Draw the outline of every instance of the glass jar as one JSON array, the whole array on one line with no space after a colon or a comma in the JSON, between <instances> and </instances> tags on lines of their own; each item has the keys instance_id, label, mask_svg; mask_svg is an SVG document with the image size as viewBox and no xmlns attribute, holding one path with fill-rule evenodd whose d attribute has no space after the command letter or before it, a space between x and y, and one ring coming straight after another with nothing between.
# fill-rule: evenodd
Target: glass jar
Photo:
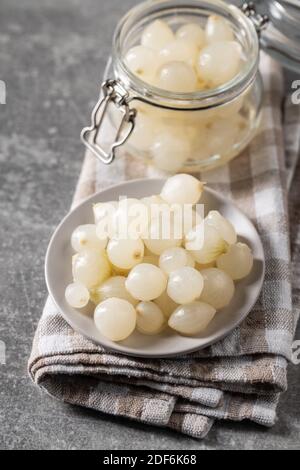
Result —
<instances>
[{"instance_id":1,"label":"glass jar","mask_svg":"<svg viewBox=\"0 0 300 470\"><path fill-rule=\"evenodd\" d=\"M260 119L263 90L261 77L258 71L259 53L258 33L265 23L265 18L257 15L252 5L247 4L241 9L220 0L151 0L140 4L128 12L118 24L114 35L112 57L106 72L105 81L102 86L102 94L92 114L92 125L82 131L82 139L87 147L104 163L112 163L117 147L163 170L173 173L181 171L206 171L225 163L237 156L248 144L256 132ZM142 32L149 24L158 19L166 21L173 31L185 23L197 23L203 26L210 15L218 15L225 19L230 25L237 41L240 45L243 59L240 71L234 78L225 84L212 89L203 89L189 93L170 92L147 83L131 72L124 59L127 52L130 48L140 43ZM105 120L110 123L111 131L102 133ZM111 141L104 146L103 135L110 135Z\"/></svg>"}]
</instances>

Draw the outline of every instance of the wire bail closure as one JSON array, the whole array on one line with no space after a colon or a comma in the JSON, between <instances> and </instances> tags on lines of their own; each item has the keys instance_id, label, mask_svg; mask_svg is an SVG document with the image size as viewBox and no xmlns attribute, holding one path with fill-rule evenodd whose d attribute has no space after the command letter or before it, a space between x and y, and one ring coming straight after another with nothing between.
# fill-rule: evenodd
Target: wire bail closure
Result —
<instances>
[{"instance_id":1,"label":"wire bail closure","mask_svg":"<svg viewBox=\"0 0 300 470\"><path fill-rule=\"evenodd\" d=\"M135 123L136 110L129 107L128 100L129 96L119 80L110 79L103 82L101 86L101 92L100 97L93 110L91 116L91 125L82 129L80 137L83 143L102 163L107 164L112 163L115 157L115 152L117 148L125 143L134 129ZM116 133L115 139L107 153L98 143L97 140L106 113L110 103L113 103L116 107L123 115ZM123 137L121 137L122 132L127 124L129 124L129 128Z\"/></svg>"},{"instance_id":2,"label":"wire bail closure","mask_svg":"<svg viewBox=\"0 0 300 470\"><path fill-rule=\"evenodd\" d=\"M258 13L257 12L256 7L253 1L249 2L246 2L242 4L241 9L244 14L251 20L258 34L259 35L267 26L269 22L269 17L266 15L262 15Z\"/></svg>"}]
</instances>

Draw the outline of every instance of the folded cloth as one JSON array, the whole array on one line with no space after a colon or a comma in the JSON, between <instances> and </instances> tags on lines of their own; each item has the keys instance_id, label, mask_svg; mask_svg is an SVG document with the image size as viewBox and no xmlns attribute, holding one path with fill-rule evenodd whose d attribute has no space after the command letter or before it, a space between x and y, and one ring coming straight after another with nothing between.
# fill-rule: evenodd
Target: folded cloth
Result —
<instances>
[{"instance_id":1,"label":"folded cloth","mask_svg":"<svg viewBox=\"0 0 300 470\"><path fill-rule=\"evenodd\" d=\"M198 438L205 437L216 419L242 420L248 419L266 426L274 425L279 396L287 387L286 368L290 356L297 315L292 303L290 232L288 218L288 190L293 197L290 206L294 260L299 259L299 216L299 195L292 183L293 177L297 172L299 149L293 138L300 128L299 109L290 103L285 110L285 120L283 124L283 88L280 66L264 55L260 63L265 89L262 123L256 137L242 154L227 165L205 174L205 182L233 200L250 218L257 227L264 247L266 259L266 275L260 298L245 321L223 340L201 351L178 358L166 359L144 359L124 356L107 351L76 333L64 320L52 300L48 298L36 332L29 364L29 371L33 381L51 395L66 402L91 408L110 414L131 418L141 422L167 427ZM129 156L119 158L110 166L101 165L87 152L74 199L74 204L98 190L127 179L157 175L156 171ZM295 299L299 299L299 290L294 286ZM284 144L287 150L285 158Z\"/></svg>"}]
</instances>

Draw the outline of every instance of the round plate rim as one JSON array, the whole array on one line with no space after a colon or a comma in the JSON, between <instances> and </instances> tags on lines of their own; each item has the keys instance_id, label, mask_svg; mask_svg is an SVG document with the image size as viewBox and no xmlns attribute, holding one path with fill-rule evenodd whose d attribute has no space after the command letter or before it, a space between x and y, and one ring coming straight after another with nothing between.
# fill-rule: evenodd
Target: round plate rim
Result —
<instances>
[{"instance_id":1,"label":"round plate rim","mask_svg":"<svg viewBox=\"0 0 300 470\"><path fill-rule=\"evenodd\" d=\"M125 181L111 185L85 198L67 213L55 229L50 239L46 252L44 269L45 275L45 279L48 292L59 312L72 329L80 334L95 344L104 348L108 351L126 356L148 358L169 358L189 354L203 349L214 344L228 336L232 331L240 325L250 312L258 298L261 292L265 276L265 256L262 242L256 228L250 219L241 210L234 202L224 196L219 192L207 186L204 187L204 191L211 194L226 204L234 207L237 211L242 213L252 227L256 235L262 255L262 272L256 294L252 300L251 304L237 320L233 322L229 330L211 340L197 347L186 348L177 352L172 352L163 354L155 353L128 351L125 349L120 350L116 341L116 347L105 346L98 340L92 337L88 334L67 315L61 305L57 301L51 285L49 269L49 259L57 234L70 216L72 212L87 204L90 201L108 191L125 186L138 184L144 181L155 184L163 184L167 178L138 178Z\"/></svg>"}]
</instances>

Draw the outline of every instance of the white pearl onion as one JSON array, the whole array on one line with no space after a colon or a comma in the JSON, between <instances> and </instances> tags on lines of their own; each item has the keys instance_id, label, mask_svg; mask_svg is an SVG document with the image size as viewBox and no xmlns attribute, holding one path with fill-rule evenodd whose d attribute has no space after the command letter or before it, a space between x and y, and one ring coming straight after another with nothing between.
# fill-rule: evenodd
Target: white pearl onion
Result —
<instances>
[{"instance_id":1,"label":"white pearl onion","mask_svg":"<svg viewBox=\"0 0 300 470\"><path fill-rule=\"evenodd\" d=\"M166 291L164 291L159 297L154 300L155 304L157 304L160 308L166 318L169 318L174 311L175 311L178 306L178 304L173 301L168 295Z\"/></svg>"},{"instance_id":2,"label":"white pearl onion","mask_svg":"<svg viewBox=\"0 0 300 470\"><path fill-rule=\"evenodd\" d=\"M239 130L239 125L238 120L233 117L230 119L217 119L212 122L209 126L207 134L207 147L211 155L222 154L231 151L233 146L236 141Z\"/></svg>"},{"instance_id":3,"label":"white pearl onion","mask_svg":"<svg viewBox=\"0 0 300 470\"><path fill-rule=\"evenodd\" d=\"M90 295L91 295L91 299L96 305L102 301L112 297L120 298L128 301L134 306L139 302L132 297L126 289L125 285L126 277L124 276L112 276L105 281L99 286L91 290Z\"/></svg>"},{"instance_id":4,"label":"white pearl onion","mask_svg":"<svg viewBox=\"0 0 300 470\"><path fill-rule=\"evenodd\" d=\"M189 93L195 91L197 87L197 77L195 72L192 66L187 63L178 61L172 61L174 62L169 62L161 66L157 73L156 86L165 90L178 93Z\"/></svg>"},{"instance_id":5,"label":"white pearl onion","mask_svg":"<svg viewBox=\"0 0 300 470\"><path fill-rule=\"evenodd\" d=\"M107 237L103 237L101 240L97 235L96 230L96 225L92 224L84 224L86 225L81 225L76 228L73 232L71 238L71 244L73 249L77 252L81 252L87 249L94 250L101 250L105 249L107 242Z\"/></svg>"},{"instance_id":6,"label":"white pearl onion","mask_svg":"<svg viewBox=\"0 0 300 470\"><path fill-rule=\"evenodd\" d=\"M126 280L125 284L126 288L131 295L135 298L144 301L149 301L154 299L160 296L165 289L167 283L167 279L165 275L161 269L154 265L145 263L141 263L133 268L130 272Z\"/></svg>"},{"instance_id":7,"label":"white pearl onion","mask_svg":"<svg viewBox=\"0 0 300 470\"><path fill-rule=\"evenodd\" d=\"M131 145L142 151L148 151L152 144L155 136L158 131L156 124L155 119L141 112L138 112L135 119L135 125L134 130L131 135L128 141Z\"/></svg>"},{"instance_id":8,"label":"white pearl onion","mask_svg":"<svg viewBox=\"0 0 300 470\"><path fill-rule=\"evenodd\" d=\"M160 169L171 173L175 173L183 167L191 152L190 142L174 130L170 128L169 129L164 131L166 132L158 133L155 138L151 150L153 157L154 164Z\"/></svg>"},{"instance_id":9,"label":"white pearl onion","mask_svg":"<svg viewBox=\"0 0 300 470\"><path fill-rule=\"evenodd\" d=\"M85 251L80 253L73 256L72 261L72 267L73 277L75 281L81 283L89 289L94 287L98 285L109 277L111 272L111 268L106 255L104 252L89 251Z\"/></svg>"},{"instance_id":10,"label":"white pearl onion","mask_svg":"<svg viewBox=\"0 0 300 470\"><path fill-rule=\"evenodd\" d=\"M217 211L214 210L209 212L206 218L207 224L211 225L217 229L224 240L229 244L235 244L237 240L237 235L234 227L230 221L224 217Z\"/></svg>"},{"instance_id":11,"label":"white pearl onion","mask_svg":"<svg viewBox=\"0 0 300 470\"><path fill-rule=\"evenodd\" d=\"M223 271L219 269L215 268L209 268L201 271L204 281L204 285L203 290L199 299L211 305L218 310L228 305L232 299L234 294L235 288L233 281L229 275Z\"/></svg>"},{"instance_id":12,"label":"white pearl onion","mask_svg":"<svg viewBox=\"0 0 300 470\"><path fill-rule=\"evenodd\" d=\"M245 97L243 96L239 96L230 102L221 106L216 109L216 114L218 117L228 119L226 118L231 118L237 115L243 106Z\"/></svg>"},{"instance_id":13,"label":"white pearl onion","mask_svg":"<svg viewBox=\"0 0 300 470\"><path fill-rule=\"evenodd\" d=\"M96 233L98 238L106 240L107 236L111 236L113 232L113 220L115 212L118 207L118 201L109 201L111 202L98 203L93 205L93 210L96 227Z\"/></svg>"},{"instance_id":14,"label":"white pearl onion","mask_svg":"<svg viewBox=\"0 0 300 470\"><path fill-rule=\"evenodd\" d=\"M219 86L233 79L239 72L241 61L241 54L240 45L234 41L229 41L227 42L218 42L210 44L202 49L198 58L197 69L199 78L213 87Z\"/></svg>"},{"instance_id":15,"label":"white pearl onion","mask_svg":"<svg viewBox=\"0 0 300 470\"><path fill-rule=\"evenodd\" d=\"M161 194L162 199L170 204L174 203L185 204L194 204L198 202L201 196L203 189L203 183L196 178L190 175L186 174L177 174L167 179L162 189Z\"/></svg>"},{"instance_id":16,"label":"white pearl onion","mask_svg":"<svg viewBox=\"0 0 300 470\"><path fill-rule=\"evenodd\" d=\"M175 61L184 62L193 67L196 63L197 56L198 50L197 46L192 42L185 39L181 39L179 40L175 40L169 43L163 48L159 51L159 61L162 63L174 62Z\"/></svg>"},{"instance_id":17,"label":"white pearl onion","mask_svg":"<svg viewBox=\"0 0 300 470\"><path fill-rule=\"evenodd\" d=\"M183 239L179 238L182 234L181 230L182 226L176 227L175 223L172 218L172 214L169 213L165 215L171 218L168 219L168 225L165 225L163 219L162 221L160 217L156 217L151 220L149 231L147 235L143 240L146 247L150 252L156 255L160 255L168 248L180 246Z\"/></svg>"},{"instance_id":18,"label":"white pearl onion","mask_svg":"<svg viewBox=\"0 0 300 470\"><path fill-rule=\"evenodd\" d=\"M225 252L227 245L225 241L221 236L216 228L208 224L206 219L204 221L191 230L187 235L185 245L186 249L190 251L197 262L202 264L206 264L216 260L218 256Z\"/></svg>"},{"instance_id":19,"label":"white pearl onion","mask_svg":"<svg viewBox=\"0 0 300 470\"><path fill-rule=\"evenodd\" d=\"M165 325L166 321L164 316L160 308L153 302L149 301L147 302L143 301L138 304L136 308L137 316L137 322L136 326L138 331L144 334L151 335L160 333Z\"/></svg>"},{"instance_id":20,"label":"white pearl onion","mask_svg":"<svg viewBox=\"0 0 300 470\"><path fill-rule=\"evenodd\" d=\"M139 45L132 48L126 53L125 58L125 62L129 69L137 76L143 80L149 83L153 80L155 73L155 69L152 67L156 60L156 56L155 52L151 49L142 45Z\"/></svg>"},{"instance_id":21,"label":"white pearl onion","mask_svg":"<svg viewBox=\"0 0 300 470\"><path fill-rule=\"evenodd\" d=\"M221 17L217 15L211 15L208 19L206 24L205 33L206 41L209 43L227 41L234 41L234 35L232 30L230 26L226 20Z\"/></svg>"},{"instance_id":22,"label":"white pearl onion","mask_svg":"<svg viewBox=\"0 0 300 470\"><path fill-rule=\"evenodd\" d=\"M205 43L205 34L202 28L197 24L193 23L188 23L190 24L185 24L183 25L178 29L176 33L176 37L179 39L184 39L194 43L199 49L203 47Z\"/></svg>"},{"instance_id":23,"label":"white pearl onion","mask_svg":"<svg viewBox=\"0 0 300 470\"><path fill-rule=\"evenodd\" d=\"M82 308L88 304L90 296L88 290L84 285L77 282L70 284L66 287L65 293L65 297L69 305L73 307L74 308Z\"/></svg>"},{"instance_id":24,"label":"white pearl onion","mask_svg":"<svg viewBox=\"0 0 300 470\"><path fill-rule=\"evenodd\" d=\"M114 214L113 218L113 222L114 234L111 235L111 238L118 237L123 239L128 238L135 239L140 238L147 228L149 223L149 208L143 202L138 199L134 198L124 198L119 201L118 207Z\"/></svg>"},{"instance_id":25,"label":"white pearl onion","mask_svg":"<svg viewBox=\"0 0 300 470\"><path fill-rule=\"evenodd\" d=\"M155 50L159 50L174 39L174 35L171 29L166 22L160 20L156 20L149 24L142 33L141 42L142 45L150 48Z\"/></svg>"},{"instance_id":26,"label":"white pearl onion","mask_svg":"<svg viewBox=\"0 0 300 470\"><path fill-rule=\"evenodd\" d=\"M184 248L178 247L174 247L166 250L160 255L159 262L159 266L166 274L170 274L171 272L183 267L186 266L195 267L195 261L192 257L189 252L187 252Z\"/></svg>"},{"instance_id":27,"label":"white pearl onion","mask_svg":"<svg viewBox=\"0 0 300 470\"><path fill-rule=\"evenodd\" d=\"M199 301L195 301L188 304L182 305L177 308L170 317L168 323L171 328L185 335L194 335L199 333L205 329L211 321L215 315L216 311L212 306L203 302Z\"/></svg>"},{"instance_id":28,"label":"white pearl onion","mask_svg":"<svg viewBox=\"0 0 300 470\"><path fill-rule=\"evenodd\" d=\"M174 271L170 273L170 275L167 288L167 292L170 298L175 302L179 304L189 303L200 297L203 287L203 278L200 272L193 268L188 266L185 266Z\"/></svg>"},{"instance_id":29,"label":"white pearl onion","mask_svg":"<svg viewBox=\"0 0 300 470\"><path fill-rule=\"evenodd\" d=\"M144 254L144 245L141 239L120 239L116 238L109 241L107 248L107 254L109 259L113 266L115 266L118 268L126 270L130 269L142 261Z\"/></svg>"},{"instance_id":30,"label":"white pearl onion","mask_svg":"<svg viewBox=\"0 0 300 470\"><path fill-rule=\"evenodd\" d=\"M94 314L94 320L97 328L104 336L113 341L120 341L125 339L134 331L136 324L136 312L131 303L123 299L112 297L100 303L96 308Z\"/></svg>"},{"instance_id":31,"label":"white pearl onion","mask_svg":"<svg viewBox=\"0 0 300 470\"><path fill-rule=\"evenodd\" d=\"M223 270L234 280L238 280L243 278L247 276L250 272L253 266L253 255L250 249L246 244L242 243L237 243L237 244L229 246L228 251L217 259L217 267Z\"/></svg>"}]
</instances>

